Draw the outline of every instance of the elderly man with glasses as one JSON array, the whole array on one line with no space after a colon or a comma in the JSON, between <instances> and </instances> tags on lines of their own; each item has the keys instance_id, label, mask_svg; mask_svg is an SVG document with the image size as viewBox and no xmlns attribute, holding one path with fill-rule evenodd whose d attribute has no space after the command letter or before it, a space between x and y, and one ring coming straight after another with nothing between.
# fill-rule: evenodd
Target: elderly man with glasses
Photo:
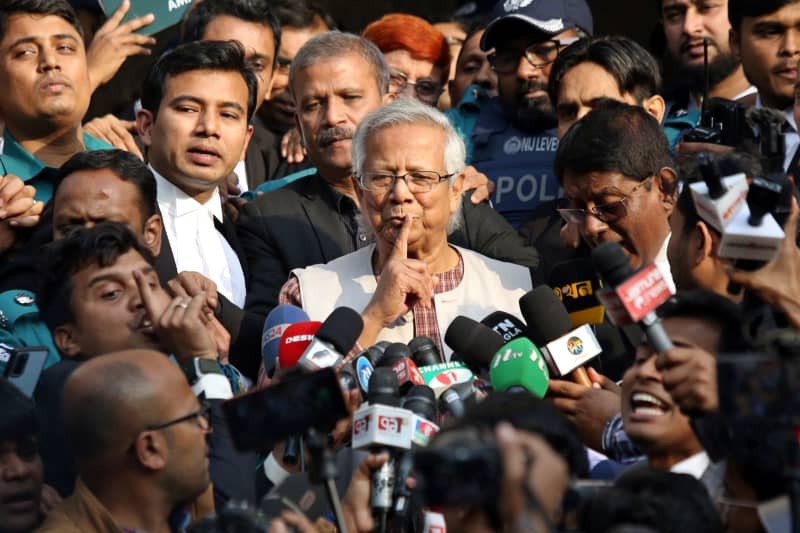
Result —
<instances>
[{"instance_id":1,"label":"elderly man with glasses","mask_svg":"<svg viewBox=\"0 0 800 533\"><path fill-rule=\"evenodd\" d=\"M375 243L326 264L295 270L281 292L281 302L301 305L313 320L324 320L335 307L348 306L360 312L364 320L364 328L357 344L367 347L378 341L406 342L418 335L429 336L437 345L446 360L452 352L442 341L446 329L456 316L462 315L479 320L494 311L501 310L519 316L518 299L531 288L530 274L527 268L490 259L471 251L448 244L447 237L459 217L465 150L463 143L444 115L432 107L411 99L400 99L371 113L359 125L352 142L354 179L362 217L375 236Z\"/></svg>"},{"instance_id":2,"label":"elderly man with glasses","mask_svg":"<svg viewBox=\"0 0 800 533\"><path fill-rule=\"evenodd\" d=\"M495 183L492 199L495 208L516 228L536 216L535 210L541 205L552 213L552 206L546 203L561 196L561 191L552 171L552 164L558 145L556 131L557 119L547 89L552 64L566 47L592 32L592 15L584 0L538 0L534 2L518 0L508 0L497 3L493 19L487 27L480 44L482 50L489 53L488 59L498 78L498 95L482 105L470 136L473 149L469 163Z\"/></svg>"}]
</instances>

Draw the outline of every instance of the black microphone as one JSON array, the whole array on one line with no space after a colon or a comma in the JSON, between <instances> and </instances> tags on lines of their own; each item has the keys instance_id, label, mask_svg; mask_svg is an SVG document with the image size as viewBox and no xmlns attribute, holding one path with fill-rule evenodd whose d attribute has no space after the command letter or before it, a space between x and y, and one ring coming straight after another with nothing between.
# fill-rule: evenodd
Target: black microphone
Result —
<instances>
[{"instance_id":1,"label":"black microphone","mask_svg":"<svg viewBox=\"0 0 800 533\"><path fill-rule=\"evenodd\" d=\"M328 367L334 366L349 352L363 330L363 320L359 313L347 307L338 307L324 321L299 360L297 364L306 371L313 371Z\"/></svg>"},{"instance_id":2,"label":"black microphone","mask_svg":"<svg viewBox=\"0 0 800 533\"><path fill-rule=\"evenodd\" d=\"M386 532L388 523L388 515L392 507L396 481L396 463L394 449L384 445L370 447L371 451L375 453L388 452L389 458L387 462L372 474L371 507L378 520L381 532ZM370 378L367 397L369 406L377 406L400 407L402 402L399 391L399 383L395 374L390 368L377 367ZM393 418L393 422L389 425L397 425L400 432L402 423ZM372 419L371 423L377 424L379 428L384 429L381 421ZM388 419L392 418L388 411L386 415L374 417Z\"/></svg>"},{"instance_id":3,"label":"black microphone","mask_svg":"<svg viewBox=\"0 0 800 533\"><path fill-rule=\"evenodd\" d=\"M400 393L404 394L414 385L421 385L425 383L419 370L414 362L411 358L411 351L408 346L402 343L392 343L386 349L382 357L378 363L378 367L383 367L390 368L394 371L399 383Z\"/></svg>"},{"instance_id":4,"label":"black microphone","mask_svg":"<svg viewBox=\"0 0 800 533\"><path fill-rule=\"evenodd\" d=\"M454 352L459 354L462 360L473 373L477 375L487 370L495 353L505 344L503 338L487 326L465 316L457 316L448 328L445 335L445 342Z\"/></svg>"},{"instance_id":5,"label":"black microphone","mask_svg":"<svg viewBox=\"0 0 800 533\"><path fill-rule=\"evenodd\" d=\"M495 311L481 320L481 324L487 326L503 338L505 344L516 338L524 335L526 327L524 323L516 317L508 313L501 311Z\"/></svg>"},{"instance_id":6,"label":"black microphone","mask_svg":"<svg viewBox=\"0 0 800 533\"><path fill-rule=\"evenodd\" d=\"M427 446L431 438L437 433L439 428L434 422L437 418L437 404L435 394L432 388L424 385L415 385L408 392L403 400L403 408L411 411L414 415L415 430L412 439L412 446L416 447ZM394 497L395 501L394 511L398 517L404 517L408 510L411 493L405 482L411 473L413 466L413 453L409 450L403 451L398 462Z\"/></svg>"},{"instance_id":7,"label":"black microphone","mask_svg":"<svg viewBox=\"0 0 800 533\"><path fill-rule=\"evenodd\" d=\"M472 383L458 383L445 390L440 396L438 400L440 412L449 414L455 418L460 418L464 415L466 402L475 397L475 391Z\"/></svg>"},{"instance_id":8,"label":"black microphone","mask_svg":"<svg viewBox=\"0 0 800 533\"><path fill-rule=\"evenodd\" d=\"M418 367L440 364L442 361L441 355L435 343L429 338L425 336L417 336L407 344L412 354L412 359Z\"/></svg>"},{"instance_id":9,"label":"black microphone","mask_svg":"<svg viewBox=\"0 0 800 533\"><path fill-rule=\"evenodd\" d=\"M609 284L614 289L635 274L621 246L614 242L608 242L600 245L592 251L592 261L596 269ZM651 346L657 353L665 352L673 346L660 321L654 310L649 310L639 323L643 328Z\"/></svg>"},{"instance_id":10,"label":"black microphone","mask_svg":"<svg viewBox=\"0 0 800 533\"><path fill-rule=\"evenodd\" d=\"M519 302L521 311L528 323L527 336L540 350L543 356L547 359L553 373L557 376L562 377L568 374L577 383L591 388L592 384L583 365L597 356L602 351L588 323L573 330L573 323L565 307L548 285L540 285L522 297ZM571 333L570 340L573 344L552 342Z\"/></svg>"}]
</instances>

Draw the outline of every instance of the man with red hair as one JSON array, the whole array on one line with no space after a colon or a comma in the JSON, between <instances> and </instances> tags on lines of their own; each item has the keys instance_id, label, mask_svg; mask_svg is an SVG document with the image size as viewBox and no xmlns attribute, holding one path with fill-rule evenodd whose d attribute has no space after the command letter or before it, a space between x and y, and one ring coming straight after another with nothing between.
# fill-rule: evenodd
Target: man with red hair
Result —
<instances>
[{"instance_id":1,"label":"man with red hair","mask_svg":"<svg viewBox=\"0 0 800 533\"><path fill-rule=\"evenodd\" d=\"M394 13L385 16L367 26L361 36L373 42L384 55L391 71L389 90L391 94L415 97L424 103L435 106L448 80L451 60L449 46L443 34L422 18L406 14Z\"/></svg>"}]
</instances>

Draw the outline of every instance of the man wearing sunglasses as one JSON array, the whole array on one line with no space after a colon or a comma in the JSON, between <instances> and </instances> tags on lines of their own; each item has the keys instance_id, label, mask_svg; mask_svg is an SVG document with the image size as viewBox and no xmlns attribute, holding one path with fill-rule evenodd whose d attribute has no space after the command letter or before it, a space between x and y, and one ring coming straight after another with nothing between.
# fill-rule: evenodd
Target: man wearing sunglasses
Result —
<instances>
[{"instance_id":1,"label":"man wearing sunglasses","mask_svg":"<svg viewBox=\"0 0 800 533\"><path fill-rule=\"evenodd\" d=\"M79 475L75 492L52 511L40 531L49 532L142 531L183 531L188 522L213 512L209 495L209 439L212 433L208 409L199 402L180 370L161 353L147 350L129 350L105 355L86 362L71 375L65 387L63 416L66 432L75 452Z\"/></svg>"},{"instance_id":2,"label":"man wearing sunglasses","mask_svg":"<svg viewBox=\"0 0 800 533\"><path fill-rule=\"evenodd\" d=\"M490 52L489 61L497 75L499 96L490 100L481 111L472 134L473 151L471 163L494 182L495 188L492 200L496 209L516 228L528 219L539 203L560 197L560 189L552 171L552 164L558 145L555 129L557 121L547 90L551 66L562 50L586 34L591 34L593 23L591 13L584 0L509 0L497 3L493 21L488 25L481 41L481 49Z\"/></svg>"}]
</instances>

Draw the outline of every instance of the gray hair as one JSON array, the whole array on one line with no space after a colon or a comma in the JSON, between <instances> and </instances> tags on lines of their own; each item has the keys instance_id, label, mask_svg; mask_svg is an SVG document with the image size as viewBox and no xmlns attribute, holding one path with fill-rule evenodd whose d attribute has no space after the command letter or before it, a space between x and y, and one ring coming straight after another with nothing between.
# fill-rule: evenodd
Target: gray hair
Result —
<instances>
[{"instance_id":1,"label":"gray hair","mask_svg":"<svg viewBox=\"0 0 800 533\"><path fill-rule=\"evenodd\" d=\"M447 174L452 174L449 180L449 187L453 185L457 176L465 167L466 151L464 142L444 114L432 106L424 104L413 98L401 98L368 114L361 122L357 128L352 141L352 151L353 173L355 177L363 175L366 156L366 139L377 132L387 128L404 125L424 125L439 129L445 133L444 162ZM450 218L448 225L448 234L454 232L461 224L461 202L457 210Z\"/></svg>"},{"instance_id":2,"label":"gray hair","mask_svg":"<svg viewBox=\"0 0 800 533\"><path fill-rule=\"evenodd\" d=\"M357 55L366 61L374 75L381 97L389 91L390 70L385 58L375 44L364 38L353 34L336 31L329 31L317 35L308 40L300 49L291 63L289 75L289 88L292 94L294 93L294 82L299 71L324 61L328 61L351 55Z\"/></svg>"}]
</instances>

